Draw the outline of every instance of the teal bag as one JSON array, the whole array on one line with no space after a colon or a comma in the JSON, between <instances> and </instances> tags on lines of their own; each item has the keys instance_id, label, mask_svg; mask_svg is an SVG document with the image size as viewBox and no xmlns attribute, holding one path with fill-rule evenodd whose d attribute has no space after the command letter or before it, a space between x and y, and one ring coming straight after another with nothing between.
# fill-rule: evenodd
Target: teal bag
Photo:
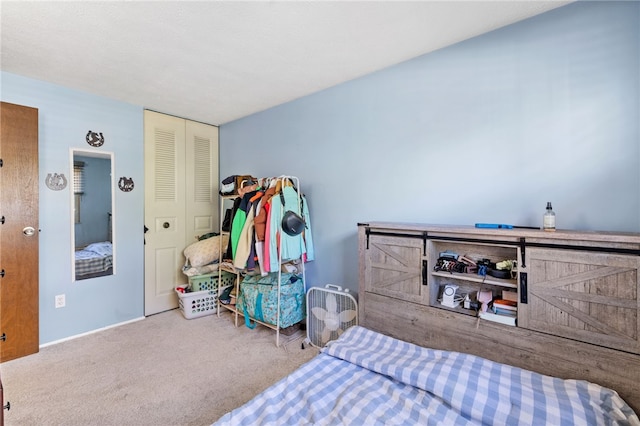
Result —
<instances>
[{"instance_id":1,"label":"teal bag","mask_svg":"<svg viewBox=\"0 0 640 426\"><path fill-rule=\"evenodd\" d=\"M250 328L254 328L256 324L251 324L250 320L257 320L269 324L276 325L277 319L277 283L278 273L271 273L264 277L259 275L253 276L246 276L240 284L240 293L237 299L236 308L245 316L245 324ZM286 328L301 321L306 317L305 294L304 284L301 276L282 272L280 290L280 328Z\"/></svg>"}]
</instances>

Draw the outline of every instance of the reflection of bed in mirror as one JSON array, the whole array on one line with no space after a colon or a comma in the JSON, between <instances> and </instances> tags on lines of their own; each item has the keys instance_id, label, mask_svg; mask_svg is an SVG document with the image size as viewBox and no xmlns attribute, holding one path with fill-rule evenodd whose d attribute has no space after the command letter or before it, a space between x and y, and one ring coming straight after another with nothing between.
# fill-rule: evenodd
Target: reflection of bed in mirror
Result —
<instances>
[{"instance_id":1,"label":"reflection of bed in mirror","mask_svg":"<svg viewBox=\"0 0 640 426\"><path fill-rule=\"evenodd\" d=\"M84 279L108 275L112 275L113 257L112 242L104 241L90 244L83 248L75 252L75 269L76 279Z\"/></svg>"}]
</instances>

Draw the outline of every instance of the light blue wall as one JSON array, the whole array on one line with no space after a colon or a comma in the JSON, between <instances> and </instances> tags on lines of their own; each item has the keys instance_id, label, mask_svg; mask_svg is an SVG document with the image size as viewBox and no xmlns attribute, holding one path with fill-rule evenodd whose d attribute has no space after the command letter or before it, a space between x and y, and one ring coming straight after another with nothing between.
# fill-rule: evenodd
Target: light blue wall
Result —
<instances>
[{"instance_id":1,"label":"light blue wall","mask_svg":"<svg viewBox=\"0 0 640 426\"><path fill-rule=\"evenodd\" d=\"M39 109L39 163L40 185L39 215L41 233L39 242L40 308L40 343L43 344L144 316L143 296L144 292L143 281L144 259L143 234L144 201L143 182L143 107L119 102L8 73L2 71L0 84L2 101L33 107ZM68 179L71 175L70 148L91 149L84 139L89 130L103 133L106 142L100 149L113 152L116 177L126 176L134 179L135 189L127 194L115 188L114 226L116 246L116 275L75 282L72 281L71 265L73 248L72 241L71 184L63 191L52 191L44 184L47 173L65 173ZM66 308L54 308L54 297L59 294L66 294Z\"/></svg>"},{"instance_id":2,"label":"light blue wall","mask_svg":"<svg viewBox=\"0 0 640 426\"><path fill-rule=\"evenodd\" d=\"M640 57L640 2L578 2L269 110L220 126L220 175L249 174L256 176L297 175L309 201L317 260L307 263L308 285L341 284L356 292L358 280L356 228L358 222L389 221L472 225L477 222L495 222L540 227L546 201L552 201L560 229L640 231Z\"/></svg>"}]
</instances>

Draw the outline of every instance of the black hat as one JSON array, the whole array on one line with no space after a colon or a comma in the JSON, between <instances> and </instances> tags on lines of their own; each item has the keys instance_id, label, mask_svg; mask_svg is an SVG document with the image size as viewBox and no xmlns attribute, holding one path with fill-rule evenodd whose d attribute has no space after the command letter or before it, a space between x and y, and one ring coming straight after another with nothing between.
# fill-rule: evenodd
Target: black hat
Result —
<instances>
[{"instance_id":1,"label":"black hat","mask_svg":"<svg viewBox=\"0 0 640 426\"><path fill-rule=\"evenodd\" d=\"M302 233L306 225L304 219L298 214L290 210L288 210L284 215L282 221L282 228L285 233L291 236L295 236Z\"/></svg>"}]
</instances>

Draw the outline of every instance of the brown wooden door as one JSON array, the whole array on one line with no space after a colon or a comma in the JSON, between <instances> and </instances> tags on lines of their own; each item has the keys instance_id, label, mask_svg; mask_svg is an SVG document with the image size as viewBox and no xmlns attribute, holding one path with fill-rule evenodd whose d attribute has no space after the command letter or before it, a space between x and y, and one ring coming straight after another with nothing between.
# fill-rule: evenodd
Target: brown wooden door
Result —
<instances>
[{"instance_id":1,"label":"brown wooden door","mask_svg":"<svg viewBox=\"0 0 640 426\"><path fill-rule=\"evenodd\" d=\"M429 304L427 286L423 285L422 271L423 249L423 240L419 238L369 235L369 246L365 251L365 257L364 282L366 291L381 295L424 304Z\"/></svg>"},{"instance_id":2,"label":"brown wooden door","mask_svg":"<svg viewBox=\"0 0 640 426\"><path fill-rule=\"evenodd\" d=\"M568 250L527 248L527 258L528 286L527 303L518 303L518 326L594 344L640 354L640 282L639 278L640 256L596 252L592 253Z\"/></svg>"},{"instance_id":3,"label":"brown wooden door","mask_svg":"<svg viewBox=\"0 0 640 426\"><path fill-rule=\"evenodd\" d=\"M5 335L5 340L0 341L0 362L6 361L39 352L39 304L38 243L39 239L38 220L38 109L2 102L0 106L0 156L2 163L0 170L0 215L5 223L0 224L0 270L4 273L0 280L0 335Z\"/></svg>"}]
</instances>

